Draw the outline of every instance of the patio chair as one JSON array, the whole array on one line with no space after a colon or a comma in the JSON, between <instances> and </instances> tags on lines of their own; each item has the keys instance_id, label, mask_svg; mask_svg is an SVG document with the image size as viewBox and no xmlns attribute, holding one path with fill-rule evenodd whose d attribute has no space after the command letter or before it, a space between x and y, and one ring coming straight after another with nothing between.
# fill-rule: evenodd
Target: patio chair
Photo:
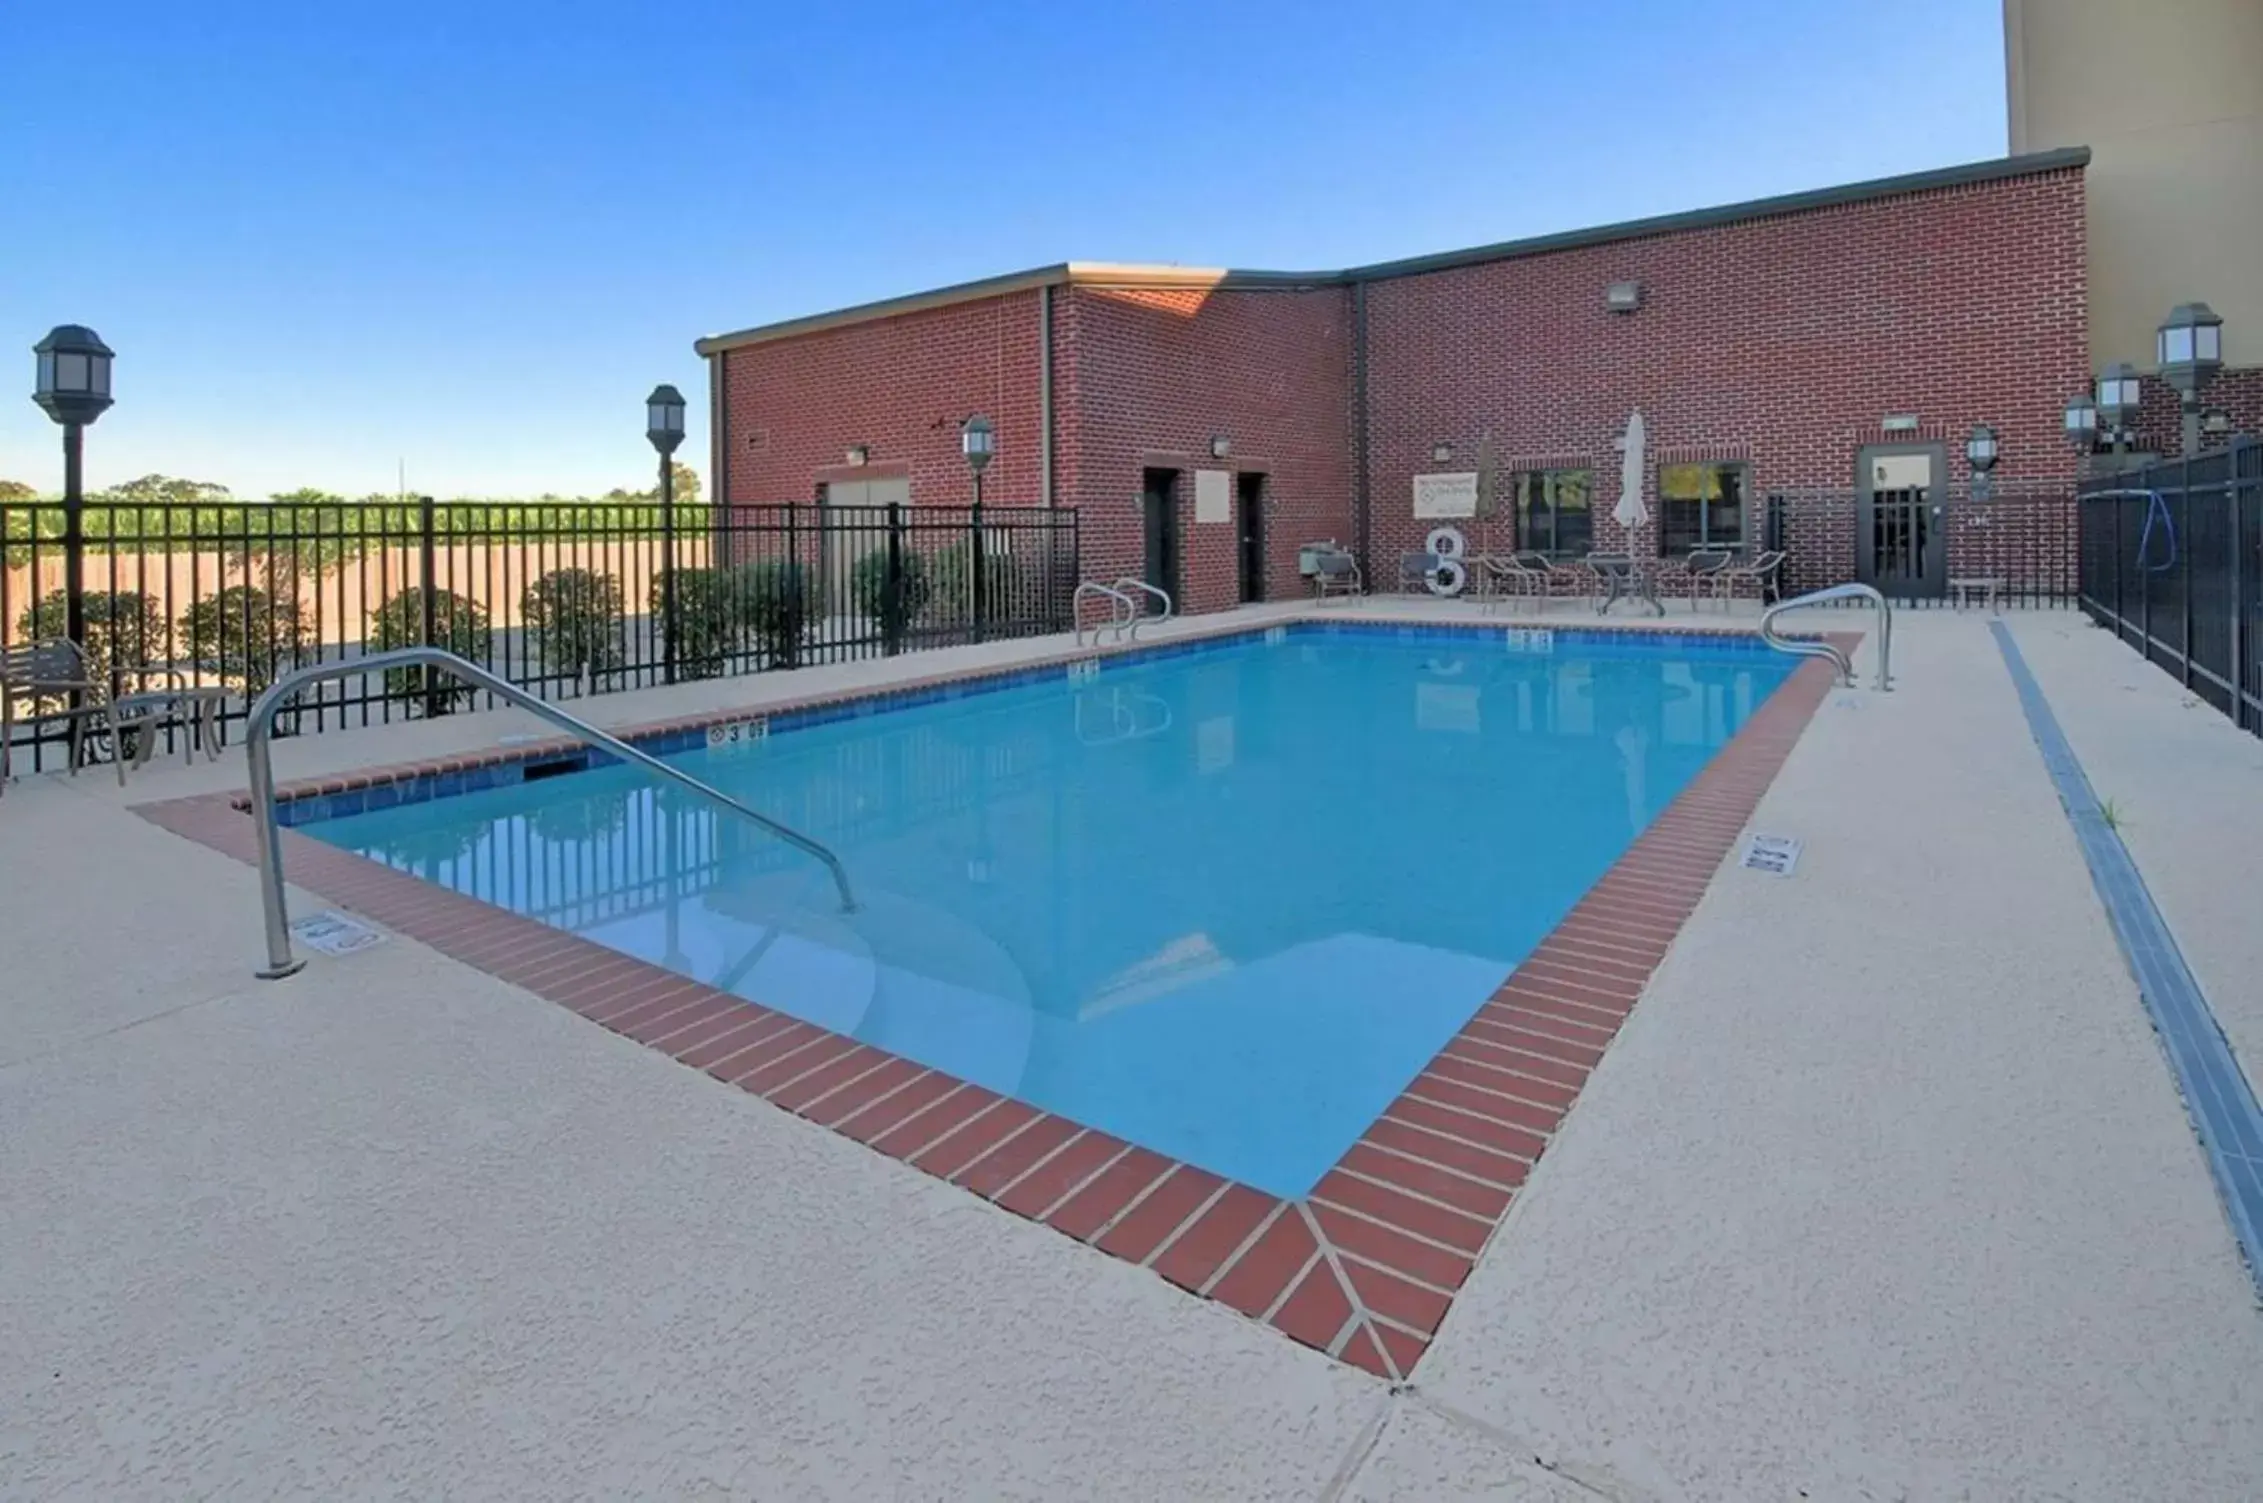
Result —
<instances>
[{"instance_id":1,"label":"patio chair","mask_svg":"<svg viewBox=\"0 0 2263 1503\"><path fill-rule=\"evenodd\" d=\"M1559 564L1545 553L1533 550L1521 550L1505 555L1483 555L1474 559L1482 586L1481 593L1490 604L1501 598L1531 598L1535 611L1544 611L1560 580L1570 579L1580 587L1575 593L1585 592L1588 573L1587 569Z\"/></svg>"},{"instance_id":2,"label":"patio chair","mask_svg":"<svg viewBox=\"0 0 2263 1503\"><path fill-rule=\"evenodd\" d=\"M1430 594L1430 578L1439 569L1442 559L1439 554L1417 550L1400 553L1398 591L1404 594Z\"/></svg>"},{"instance_id":3,"label":"patio chair","mask_svg":"<svg viewBox=\"0 0 2263 1503\"><path fill-rule=\"evenodd\" d=\"M1774 603L1782 598L1781 571L1788 555L1786 550L1765 550L1742 564L1733 562L1716 576L1713 582L1715 592L1724 602L1724 608L1737 597L1740 585L1749 581L1763 604Z\"/></svg>"},{"instance_id":4,"label":"patio chair","mask_svg":"<svg viewBox=\"0 0 2263 1503\"><path fill-rule=\"evenodd\" d=\"M1686 597L1689 607L1694 613L1702 599L1717 595L1722 578L1737 559L1734 550L1723 547L1701 547L1693 549L1685 558L1665 562L1659 566L1656 583L1660 595L1680 594Z\"/></svg>"},{"instance_id":5,"label":"patio chair","mask_svg":"<svg viewBox=\"0 0 2263 1503\"><path fill-rule=\"evenodd\" d=\"M1333 594L1354 597L1364 594L1364 582L1355 556L1348 551L1329 549L1315 550L1312 578L1316 598L1324 600Z\"/></svg>"},{"instance_id":6,"label":"patio chair","mask_svg":"<svg viewBox=\"0 0 2263 1503\"><path fill-rule=\"evenodd\" d=\"M21 707L29 705L33 721L63 716L68 720L69 770L75 775L86 762L86 743L91 736L108 735L112 759L121 787L126 781L129 731L140 735L134 766L148 763L159 731L170 720L188 729L190 760L199 744L217 758L217 713L226 691L189 685L181 671L169 666L115 668L105 677L91 672L83 649L67 638L56 638L0 650L0 790L10 777L15 725ZM168 688L115 695L112 684L130 677L145 682L154 677L168 680Z\"/></svg>"}]
</instances>

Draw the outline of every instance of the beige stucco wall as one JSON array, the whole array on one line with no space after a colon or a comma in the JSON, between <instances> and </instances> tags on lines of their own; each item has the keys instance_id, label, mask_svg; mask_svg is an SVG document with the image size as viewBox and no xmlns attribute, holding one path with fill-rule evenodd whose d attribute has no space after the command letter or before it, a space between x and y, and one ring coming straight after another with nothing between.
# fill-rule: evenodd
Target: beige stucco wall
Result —
<instances>
[{"instance_id":1,"label":"beige stucco wall","mask_svg":"<svg viewBox=\"0 0 2263 1503\"><path fill-rule=\"evenodd\" d=\"M2086 144L2093 154L2087 177L2091 343L2094 363L2126 358L2150 370L2154 325L2178 301L2203 299L2225 318L2226 363L2263 367L2263 0L2004 0L2011 151L2015 153Z\"/></svg>"}]
</instances>

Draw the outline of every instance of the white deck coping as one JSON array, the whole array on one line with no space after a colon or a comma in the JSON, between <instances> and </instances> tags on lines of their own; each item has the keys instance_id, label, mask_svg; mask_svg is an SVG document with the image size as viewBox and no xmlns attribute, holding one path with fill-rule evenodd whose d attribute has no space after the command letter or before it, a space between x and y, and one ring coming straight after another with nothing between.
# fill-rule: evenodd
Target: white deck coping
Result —
<instances>
[{"instance_id":1,"label":"white deck coping","mask_svg":"<svg viewBox=\"0 0 2263 1503\"><path fill-rule=\"evenodd\" d=\"M128 814L122 804L242 784L242 764L155 766L120 796L107 774L26 779L0 804L0 1443L10 1495L83 1497L344 1494L1304 1498L1900 1496L2237 1497L2263 1493L2263 1329L2190 1131L1980 616L1909 612L1898 619L1896 693L1833 695L1793 754L1754 823L1807 841L1795 878L1722 873L1478 1268L1407 1395L404 940L259 984L253 874ZM301 738L278 750L284 778L486 745L524 720L506 712ZM2113 654L2038 646L2069 614L2013 618L2078 752L2091 757L2090 705L2129 699ZM810 692L775 675L577 701L611 725ZM2131 844L2211 994L2205 907L2178 904L2132 793ZM1054 648L1000 643L832 671L858 683ZM2199 820L2175 836L2177 856L2233 864L2256 847ZM2164 766L2216 726L2164 716ZM2226 753L2227 786L2257 804L2263 781ZM1545 625L1593 620L1559 605Z\"/></svg>"}]
</instances>

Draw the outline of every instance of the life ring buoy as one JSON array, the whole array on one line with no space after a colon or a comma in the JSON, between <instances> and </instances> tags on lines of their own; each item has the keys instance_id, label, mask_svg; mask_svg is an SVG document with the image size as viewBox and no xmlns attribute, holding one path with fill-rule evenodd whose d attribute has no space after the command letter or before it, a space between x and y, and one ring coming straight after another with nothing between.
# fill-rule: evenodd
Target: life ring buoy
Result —
<instances>
[{"instance_id":1,"label":"life ring buoy","mask_svg":"<svg viewBox=\"0 0 2263 1503\"><path fill-rule=\"evenodd\" d=\"M1427 584L1432 594L1441 597L1457 597L1468 585L1468 572L1466 566L1456 558L1447 557L1440 559L1436 566L1427 576Z\"/></svg>"},{"instance_id":2,"label":"life ring buoy","mask_svg":"<svg viewBox=\"0 0 2263 1503\"><path fill-rule=\"evenodd\" d=\"M1434 529L1428 534L1425 545L1426 551L1443 559L1453 560L1466 557L1467 545L1465 536L1459 529L1449 526L1441 526Z\"/></svg>"}]
</instances>

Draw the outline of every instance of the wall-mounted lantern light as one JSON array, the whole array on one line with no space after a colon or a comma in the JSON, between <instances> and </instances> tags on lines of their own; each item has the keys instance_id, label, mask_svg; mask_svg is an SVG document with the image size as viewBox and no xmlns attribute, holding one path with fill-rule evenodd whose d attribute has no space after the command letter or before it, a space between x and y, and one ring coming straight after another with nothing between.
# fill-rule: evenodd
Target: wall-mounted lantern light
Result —
<instances>
[{"instance_id":1,"label":"wall-mounted lantern light","mask_svg":"<svg viewBox=\"0 0 2263 1503\"><path fill-rule=\"evenodd\" d=\"M1228 457L1230 450L1230 440L1226 434L1216 434L1209 439L1209 452L1212 458L1222 460Z\"/></svg>"},{"instance_id":2,"label":"wall-mounted lantern light","mask_svg":"<svg viewBox=\"0 0 2263 1503\"><path fill-rule=\"evenodd\" d=\"M861 443L850 445L846 452L846 463L851 466L861 467L868 463L870 451L867 445Z\"/></svg>"},{"instance_id":3,"label":"wall-mounted lantern light","mask_svg":"<svg viewBox=\"0 0 2263 1503\"><path fill-rule=\"evenodd\" d=\"M1976 474L1986 474L1994 469L2000 457L2000 446L1997 434L1990 425L1980 424L1973 428L1967 440L1965 452L1969 465Z\"/></svg>"},{"instance_id":4,"label":"wall-mounted lantern light","mask_svg":"<svg viewBox=\"0 0 2263 1503\"><path fill-rule=\"evenodd\" d=\"M1431 450L1431 458L1433 463L1441 466L1451 462L1453 455L1453 445L1449 442L1441 440L1434 443Z\"/></svg>"}]
</instances>

